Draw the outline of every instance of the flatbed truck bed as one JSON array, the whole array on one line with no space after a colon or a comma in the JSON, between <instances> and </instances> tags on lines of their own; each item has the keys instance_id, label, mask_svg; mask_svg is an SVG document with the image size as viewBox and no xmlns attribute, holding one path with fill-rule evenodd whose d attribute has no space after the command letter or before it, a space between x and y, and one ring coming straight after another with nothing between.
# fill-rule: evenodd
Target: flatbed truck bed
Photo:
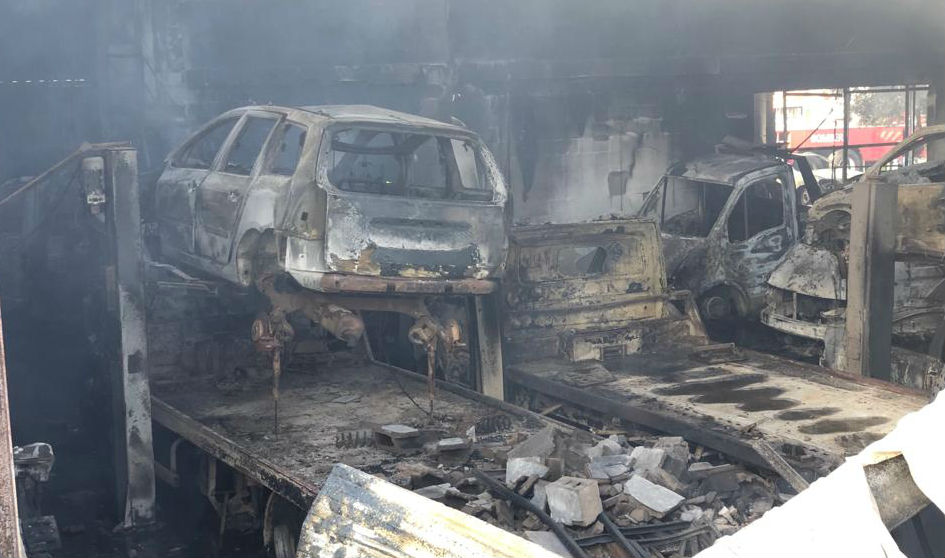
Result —
<instances>
[{"instance_id":1,"label":"flatbed truck bed","mask_svg":"<svg viewBox=\"0 0 945 558\"><path fill-rule=\"evenodd\" d=\"M405 424L433 434L434 438L463 437L471 427L492 421L502 426L497 433L483 436L486 444L516 440L552 423L565 430L566 426L531 412L452 385L438 383L432 424L426 412L428 401L426 380L420 375L364 359L303 371L284 372L281 380L278 436L273 429L273 402L268 381L262 380L237 388L222 389L211 379L155 383L152 387L152 414L155 422L303 509L307 509L335 463L343 463L370 473L389 473L401 463L421 460L423 456L399 456L377 446L338 447L337 440L341 433L366 433L384 424Z\"/></svg>"}]
</instances>

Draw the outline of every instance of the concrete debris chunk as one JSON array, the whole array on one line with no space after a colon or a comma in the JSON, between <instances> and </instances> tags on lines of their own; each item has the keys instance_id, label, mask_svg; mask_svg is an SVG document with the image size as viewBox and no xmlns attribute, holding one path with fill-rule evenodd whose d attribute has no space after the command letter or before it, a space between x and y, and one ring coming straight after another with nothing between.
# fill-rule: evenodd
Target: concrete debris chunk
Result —
<instances>
[{"instance_id":1,"label":"concrete debris chunk","mask_svg":"<svg viewBox=\"0 0 945 558\"><path fill-rule=\"evenodd\" d=\"M586 449L585 453L589 459L594 460L604 456L611 456L625 453L624 449L616 439L614 436L603 440L597 444L591 447Z\"/></svg>"},{"instance_id":2,"label":"concrete debris chunk","mask_svg":"<svg viewBox=\"0 0 945 558\"><path fill-rule=\"evenodd\" d=\"M715 466L707 462L695 462L689 466L688 471L689 476L694 479L703 479L716 474L731 472L736 472L737 468L731 464L726 464Z\"/></svg>"},{"instance_id":3,"label":"concrete debris chunk","mask_svg":"<svg viewBox=\"0 0 945 558\"><path fill-rule=\"evenodd\" d=\"M524 535L526 539L541 546L550 552L557 554L566 558L571 558L572 555L556 535L550 531L525 531Z\"/></svg>"},{"instance_id":4,"label":"concrete debris chunk","mask_svg":"<svg viewBox=\"0 0 945 558\"><path fill-rule=\"evenodd\" d=\"M597 484L594 480L572 477L562 477L556 481L547 485L546 489L548 504L552 518L566 525L586 527L594 523L603 509Z\"/></svg>"},{"instance_id":5,"label":"concrete debris chunk","mask_svg":"<svg viewBox=\"0 0 945 558\"><path fill-rule=\"evenodd\" d=\"M586 472L588 477L593 479L606 480L614 479L629 473L630 456L623 454L617 454L598 457L591 460L586 467Z\"/></svg>"},{"instance_id":6,"label":"concrete debris chunk","mask_svg":"<svg viewBox=\"0 0 945 558\"><path fill-rule=\"evenodd\" d=\"M411 438L419 436L420 434L419 430L403 424L390 424L381 426L380 431L386 435L393 439Z\"/></svg>"},{"instance_id":7,"label":"concrete debris chunk","mask_svg":"<svg viewBox=\"0 0 945 558\"><path fill-rule=\"evenodd\" d=\"M632 498L659 517L663 516L677 508L686 498L668 489L653 483L639 475L635 474L624 484L624 493Z\"/></svg>"},{"instance_id":8,"label":"concrete debris chunk","mask_svg":"<svg viewBox=\"0 0 945 558\"><path fill-rule=\"evenodd\" d=\"M535 475L539 478L543 478L547 475L549 468L544 465L542 457L514 457L509 459L506 465L506 484L510 486L514 485L519 479Z\"/></svg>"},{"instance_id":9,"label":"concrete debris chunk","mask_svg":"<svg viewBox=\"0 0 945 558\"><path fill-rule=\"evenodd\" d=\"M680 514L680 520L685 521L693 522L698 520L703 517L704 513L702 509L697 506L686 506Z\"/></svg>"},{"instance_id":10,"label":"concrete debris chunk","mask_svg":"<svg viewBox=\"0 0 945 558\"><path fill-rule=\"evenodd\" d=\"M555 429L549 426L534 434L522 442L511 449L508 453L508 458L525 457L531 457L548 458L554 453L555 447Z\"/></svg>"},{"instance_id":11,"label":"concrete debris chunk","mask_svg":"<svg viewBox=\"0 0 945 558\"><path fill-rule=\"evenodd\" d=\"M549 482L544 480L538 480L533 489L533 494L531 498L531 501L535 506L544 511L547 505L547 494L546 489Z\"/></svg>"},{"instance_id":12,"label":"concrete debris chunk","mask_svg":"<svg viewBox=\"0 0 945 558\"><path fill-rule=\"evenodd\" d=\"M452 437L439 440L437 443L437 450L441 452L447 451L454 451L466 449L468 446L467 442L462 438L456 437Z\"/></svg>"},{"instance_id":13,"label":"concrete debris chunk","mask_svg":"<svg viewBox=\"0 0 945 558\"><path fill-rule=\"evenodd\" d=\"M675 492L680 493L684 492L686 489L686 485L665 469L659 468L645 471L639 474L648 480Z\"/></svg>"},{"instance_id":14,"label":"concrete debris chunk","mask_svg":"<svg viewBox=\"0 0 945 558\"><path fill-rule=\"evenodd\" d=\"M642 446L638 446L630 453L630 466L634 472L641 472L655 470L661 468L666 457L666 453L663 449L655 448L647 448Z\"/></svg>"},{"instance_id":15,"label":"concrete debris chunk","mask_svg":"<svg viewBox=\"0 0 945 558\"><path fill-rule=\"evenodd\" d=\"M690 456L688 443L681 437L660 437L654 445L654 448L663 449L666 454L666 459L662 466L666 470L676 477L682 477L687 470L689 463Z\"/></svg>"},{"instance_id":16,"label":"concrete debris chunk","mask_svg":"<svg viewBox=\"0 0 945 558\"><path fill-rule=\"evenodd\" d=\"M451 486L448 482L443 484L433 485L414 490L413 493L435 500L439 500L444 499Z\"/></svg>"}]
</instances>

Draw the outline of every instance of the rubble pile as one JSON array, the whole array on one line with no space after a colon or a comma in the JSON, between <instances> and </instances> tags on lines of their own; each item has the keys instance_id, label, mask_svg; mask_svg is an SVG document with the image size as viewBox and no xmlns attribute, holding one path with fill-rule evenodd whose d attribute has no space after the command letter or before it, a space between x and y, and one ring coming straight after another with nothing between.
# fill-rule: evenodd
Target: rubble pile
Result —
<instances>
[{"instance_id":1,"label":"rubble pile","mask_svg":"<svg viewBox=\"0 0 945 558\"><path fill-rule=\"evenodd\" d=\"M655 437L612 435L604 440L582 431L566 433L549 426L523 439L495 443L486 438L451 438L424 445L424 453L438 457L436 466L413 462L401 462L391 480L424 496L439 501L522 536L563 555L586 556L690 556L711 544L719 535L730 534L790 497L774 482L726 460L722 454L697 446L693 447L681 437ZM623 546L626 553L613 549L611 545Z\"/></svg>"}]
</instances>

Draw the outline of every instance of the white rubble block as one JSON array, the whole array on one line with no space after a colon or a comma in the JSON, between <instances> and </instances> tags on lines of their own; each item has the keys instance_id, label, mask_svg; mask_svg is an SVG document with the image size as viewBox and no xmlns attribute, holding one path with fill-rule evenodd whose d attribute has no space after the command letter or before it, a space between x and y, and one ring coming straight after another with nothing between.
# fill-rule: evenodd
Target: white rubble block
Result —
<instances>
[{"instance_id":1,"label":"white rubble block","mask_svg":"<svg viewBox=\"0 0 945 558\"><path fill-rule=\"evenodd\" d=\"M539 480L535 485L533 489L533 494L530 501L537 507L543 511L546 511L547 501L547 494L546 489L549 482L544 480Z\"/></svg>"},{"instance_id":2,"label":"white rubble block","mask_svg":"<svg viewBox=\"0 0 945 558\"><path fill-rule=\"evenodd\" d=\"M634 474L624 485L624 492L642 505L652 511L658 516L662 516L676 509L686 498L668 489L651 482L641 476Z\"/></svg>"},{"instance_id":3,"label":"white rubble block","mask_svg":"<svg viewBox=\"0 0 945 558\"><path fill-rule=\"evenodd\" d=\"M552 518L566 525L586 527L594 523L603 509L599 493L598 484L595 480L572 477L562 477L556 481L547 485L546 490L548 504Z\"/></svg>"},{"instance_id":4,"label":"white rubble block","mask_svg":"<svg viewBox=\"0 0 945 558\"><path fill-rule=\"evenodd\" d=\"M585 454L592 460L605 456L612 456L624 453L624 449L620 444L615 437L610 437L603 440L594 446L585 450Z\"/></svg>"},{"instance_id":5,"label":"white rubble block","mask_svg":"<svg viewBox=\"0 0 945 558\"><path fill-rule=\"evenodd\" d=\"M506 484L510 486L522 478L537 475L540 479L547 475L549 468L543 464L543 458L539 457L514 457L508 459L506 466Z\"/></svg>"},{"instance_id":6,"label":"white rubble block","mask_svg":"<svg viewBox=\"0 0 945 558\"><path fill-rule=\"evenodd\" d=\"M630 455L630 467L636 472L652 471L661 468L666 458L666 454L663 449L655 448L648 448L641 446L634 448Z\"/></svg>"}]
</instances>

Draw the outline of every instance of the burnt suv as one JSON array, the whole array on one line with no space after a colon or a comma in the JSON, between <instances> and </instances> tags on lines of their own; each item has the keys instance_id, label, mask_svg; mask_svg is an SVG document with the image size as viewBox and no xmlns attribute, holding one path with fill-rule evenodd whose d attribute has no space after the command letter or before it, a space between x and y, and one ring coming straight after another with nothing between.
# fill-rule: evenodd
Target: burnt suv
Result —
<instances>
[{"instance_id":1,"label":"burnt suv","mask_svg":"<svg viewBox=\"0 0 945 558\"><path fill-rule=\"evenodd\" d=\"M162 258L247 287L269 270L285 271L306 289L325 292L406 292L476 294L494 289L488 279L499 275L506 253L505 184L492 155L477 135L461 126L371 106L320 106L304 107L252 106L230 110L206 124L170 154L156 186L154 204Z\"/></svg>"}]
</instances>

